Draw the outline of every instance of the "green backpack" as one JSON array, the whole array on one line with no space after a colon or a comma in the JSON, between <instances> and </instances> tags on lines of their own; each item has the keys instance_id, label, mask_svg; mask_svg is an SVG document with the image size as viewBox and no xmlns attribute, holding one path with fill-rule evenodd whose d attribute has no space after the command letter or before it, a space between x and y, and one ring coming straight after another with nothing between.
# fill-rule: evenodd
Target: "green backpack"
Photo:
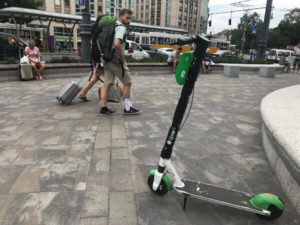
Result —
<instances>
[{"instance_id":1,"label":"green backpack","mask_svg":"<svg viewBox=\"0 0 300 225\"><path fill-rule=\"evenodd\" d=\"M112 47L114 39L115 30L116 24L116 17L107 15L102 15L98 23L97 28L98 33L96 41L97 47L100 53L100 57L101 55L105 61L108 62L112 60L114 56L114 51Z\"/></svg>"}]
</instances>

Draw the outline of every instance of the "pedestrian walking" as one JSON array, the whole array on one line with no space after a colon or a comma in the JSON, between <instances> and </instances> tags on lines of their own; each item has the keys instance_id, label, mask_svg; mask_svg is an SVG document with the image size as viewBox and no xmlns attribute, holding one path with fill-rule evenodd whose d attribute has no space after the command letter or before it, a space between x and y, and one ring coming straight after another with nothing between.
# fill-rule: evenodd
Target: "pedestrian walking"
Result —
<instances>
[{"instance_id":1,"label":"pedestrian walking","mask_svg":"<svg viewBox=\"0 0 300 225\"><path fill-rule=\"evenodd\" d=\"M116 76L123 84L123 88L122 93L124 105L124 114L136 114L140 112L140 110L133 108L130 98L132 81L128 67L124 57L124 51L126 42L127 30L130 24L132 17L133 12L129 9L122 9L119 14L119 20L116 21L115 33L113 43L114 52L114 56L112 60L108 62L104 62L104 73L103 78L104 84L102 89L101 87L101 107L100 114L110 114L115 112L107 107L107 101L108 91L110 87L114 84Z\"/></svg>"}]
</instances>

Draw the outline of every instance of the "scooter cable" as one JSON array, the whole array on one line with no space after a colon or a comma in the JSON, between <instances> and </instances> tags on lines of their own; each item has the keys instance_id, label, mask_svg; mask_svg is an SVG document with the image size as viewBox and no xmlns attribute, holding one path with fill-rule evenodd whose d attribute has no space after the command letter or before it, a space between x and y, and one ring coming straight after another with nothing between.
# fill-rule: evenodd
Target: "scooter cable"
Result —
<instances>
[{"instance_id":1,"label":"scooter cable","mask_svg":"<svg viewBox=\"0 0 300 225\"><path fill-rule=\"evenodd\" d=\"M183 122L181 127L178 129L181 130L185 124L185 122L186 122L188 118L193 104L194 93L194 89L193 87L192 93L192 97L189 110L186 117L185 116L184 122Z\"/></svg>"}]
</instances>

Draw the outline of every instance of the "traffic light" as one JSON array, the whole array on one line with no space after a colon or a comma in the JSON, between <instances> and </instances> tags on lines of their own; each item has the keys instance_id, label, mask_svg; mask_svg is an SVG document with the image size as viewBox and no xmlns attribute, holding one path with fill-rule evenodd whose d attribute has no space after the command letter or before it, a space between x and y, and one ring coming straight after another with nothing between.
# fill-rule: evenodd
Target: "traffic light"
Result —
<instances>
[{"instance_id":1,"label":"traffic light","mask_svg":"<svg viewBox=\"0 0 300 225\"><path fill-rule=\"evenodd\" d=\"M229 24L231 27L231 20L230 18L228 22Z\"/></svg>"},{"instance_id":2,"label":"traffic light","mask_svg":"<svg viewBox=\"0 0 300 225\"><path fill-rule=\"evenodd\" d=\"M209 24L209 26L210 28L212 23L210 19Z\"/></svg>"}]
</instances>

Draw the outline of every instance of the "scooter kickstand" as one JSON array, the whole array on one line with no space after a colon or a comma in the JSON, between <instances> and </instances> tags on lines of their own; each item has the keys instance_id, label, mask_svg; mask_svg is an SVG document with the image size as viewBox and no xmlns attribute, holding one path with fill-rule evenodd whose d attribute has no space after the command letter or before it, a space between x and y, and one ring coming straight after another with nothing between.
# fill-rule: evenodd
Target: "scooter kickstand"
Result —
<instances>
[{"instance_id":1,"label":"scooter kickstand","mask_svg":"<svg viewBox=\"0 0 300 225\"><path fill-rule=\"evenodd\" d=\"M184 196L184 202L183 207L183 211L186 211L186 207L187 199L189 195L187 194L183 194Z\"/></svg>"}]
</instances>

